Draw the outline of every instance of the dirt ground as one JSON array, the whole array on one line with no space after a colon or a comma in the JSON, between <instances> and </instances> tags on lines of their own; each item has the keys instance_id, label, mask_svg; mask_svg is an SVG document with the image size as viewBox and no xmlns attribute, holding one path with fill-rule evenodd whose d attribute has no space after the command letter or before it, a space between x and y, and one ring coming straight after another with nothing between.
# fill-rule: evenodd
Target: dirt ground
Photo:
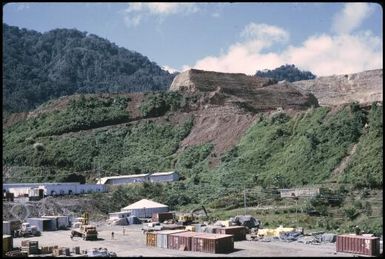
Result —
<instances>
[{"instance_id":1,"label":"dirt ground","mask_svg":"<svg viewBox=\"0 0 385 259\"><path fill-rule=\"evenodd\" d=\"M72 251L72 247L80 246L80 250L96 248L107 248L108 250L116 253L118 257L136 256L151 257L302 257L306 256L323 257L353 257L353 254L335 252L335 243L316 245L305 244L294 242L289 243L280 241L265 242L257 241L239 241L234 243L235 250L231 253L227 254L213 254L197 252L173 250L154 247L147 247L145 236L141 230L142 225L135 225L125 226L127 235L123 235L122 226L97 225L99 241L85 241L79 238L70 239L70 230L66 230L47 232L42 232L41 237L21 238L14 238L14 247L20 246L22 240L34 240L39 242L39 246L50 246L57 245L60 247L69 247ZM114 240L111 239L111 232L114 231Z\"/></svg>"}]
</instances>

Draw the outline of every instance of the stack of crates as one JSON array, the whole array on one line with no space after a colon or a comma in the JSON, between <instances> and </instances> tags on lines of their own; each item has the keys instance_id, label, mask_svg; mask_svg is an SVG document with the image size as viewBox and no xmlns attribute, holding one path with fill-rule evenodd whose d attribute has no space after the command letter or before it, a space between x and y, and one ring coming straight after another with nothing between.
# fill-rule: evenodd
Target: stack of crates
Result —
<instances>
[{"instance_id":1,"label":"stack of crates","mask_svg":"<svg viewBox=\"0 0 385 259\"><path fill-rule=\"evenodd\" d=\"M21 251L30 254L39 254L40 252L40 250L38 246L38 241L34 241L24 240L21 243Z\"/></svg>"}]
</instances>

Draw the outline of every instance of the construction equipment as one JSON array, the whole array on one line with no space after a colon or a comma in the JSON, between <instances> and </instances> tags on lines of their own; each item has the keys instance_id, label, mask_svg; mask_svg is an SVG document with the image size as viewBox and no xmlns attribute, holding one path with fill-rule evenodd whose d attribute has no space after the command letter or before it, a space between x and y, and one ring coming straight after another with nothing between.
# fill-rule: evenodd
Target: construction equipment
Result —
<instances>
[{"instance_id":1,"label":"construction equipment","mask_svg":"<svg viewBox=\"0 0 385 259\"><path fill-rule=\"evenodd\" d=\"M193 210L188 214L187 213L180 215L179 215L177 224L180 225L189 225L195 223L193 222L197 220L197 217L194 216L194 213L201 210L205 213L205 217L207 220L208 216L207 212L204 206L202 204L202 206L197 208Z\"/></svg>"},{"instance_id":2,"label":"construction equipment","mask_svg":"<svg viewBox=\"0 0 385 259\"><path fill-rule=\"evenodd\" d=\"M71 238L76 237L80 237L84 239L82 240L97 240L97 237L98 233L96 229L96 226L92 225L89 224L89 213L85 211L82 215L81 220L80 222L76 222L74 225L75 228L71 231L71 235L70 236Z\"/></svg>"},{"instance_id":3,"label":"construction equipment","mask_svg":"<svg viewBox=\"0 0 385 259\"><path fill-rule=\"evenodd\" d=\"M82 218L82 224L84 225L88 225L89 223L89 213L88 212L84 212L82 216L83 220Z\"/></svg>"},{"instance_id":4,"label":"construction equipment","mask_svg":"<svg viewBox=\"0 0 385 259\"><path fill-rule=\"evenodd\" d=\"M248 233L250 234L252 229L254 228L258 230L262 226L262 222L259 220L250 215L238 215L234 218L230 218L230 220L232 223L233 224L246 227Z\"/></svg>"},{"instance_id":5,"label":"construction equipment","mask_svg":"<svg viewBox=\"0 0 385 259\"><path fill-rule=\"evenodd\" d=\"M25 237L36 236L40 236L41 232L37 229L37 226L31 226L30 223L22 223L21 228L17 230L14 231L14 237Z\"/></svg>"},{"instance_id":6,"label":"construction equipment","mask_svg":"<svg viewBox=\"0 0 385 259\"><path fill-rule=\"evenodd\" d=\"M98 233L95 226L91 225L81 225L80 228L74 229L71 232L71 239L74 237L80 237L84 240L97 240L97 237Z\"/></svg>"}]
</instances>

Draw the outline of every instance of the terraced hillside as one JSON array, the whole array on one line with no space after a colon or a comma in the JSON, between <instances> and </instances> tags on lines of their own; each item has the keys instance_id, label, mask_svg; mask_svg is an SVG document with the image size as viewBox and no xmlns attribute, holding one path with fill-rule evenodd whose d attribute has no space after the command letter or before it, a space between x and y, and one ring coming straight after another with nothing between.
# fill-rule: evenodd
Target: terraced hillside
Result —
<instances>
[{"instance_id":1,"label":"terraced hillside","mask_svg":"<svg viewBox=\"0 0 385 259\"><path fill-rule=\"evenodd\" d=\"M226 79L221 78L221 73L190 71L175 78L170 92L125 94L79 95L65 97L44 104L32 112L13 118L12 122L7 123L3 135L3 181L61 181L83 177L92 182L98 174L96 166L102 175L132 174L153 171L178 170L182 176L181 181L164 185L156 184L140 184L118 189L109 194L108 199L102 194L95 195L101 210L106 213L115 210L140 197L150 198L166 203L173 208L190 208L204 203L208 208L225 210L243 207L242 190L263 189L266 196L252 198L255 203L263 197L274 202L277 197L267 190L318 184L328 188L333 184L339 188L346 185L353 190L375 189L381 190L383 182L383 119L382 101L363 105L351 103L330 107L318 107L314 97L302 93L289 85L277 84L267 79L256 78L249 84L245 75L224 75ZM238 81L246 87L248 94L242 93L242 88L234 90L232 86ZM330 203L313 203L327 212ZM340 204L338 212L351 209Z\"/></svg>"}]
</instances>

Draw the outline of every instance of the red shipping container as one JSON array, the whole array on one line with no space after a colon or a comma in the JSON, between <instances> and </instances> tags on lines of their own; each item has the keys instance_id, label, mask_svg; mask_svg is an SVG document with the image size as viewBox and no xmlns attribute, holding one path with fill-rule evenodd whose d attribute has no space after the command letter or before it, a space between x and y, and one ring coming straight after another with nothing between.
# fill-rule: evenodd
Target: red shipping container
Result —
<instances>
[{"instance_id":1,"label":"red shipping container","mask_svg":"<svg viewBox=\"0 0 385 259\"><path fill-rule=\"evenodd\" d=\"M192 237L192 251L211 253L225 253L232 252L234 249L234 239L233 235L217 234L205 234L201 235Z\"/></svg>"},{"instance_id":2,"label":"red shipping container","mask_svg":"<svg viewBox=\"0 0 385 259\"><path fill-rule=\"evenodd\" d=\"M233 235L234 237L234 241L239 241L246 240L246 228L243 226L230 226L228 227L224 227L216 229L216 233L219 234L226 234Z\"/></svg>"},{"instance_id":3,"label":"red shipping container","mask_svg":"<svg viewBox=\"0 0 385 259\"><path fill-rule=\"evenodd\" d=\"M168 248L171 249L180 250L191 251L191 245L192 237L196 236L203 235L203 233L192 232L188 231L189 232L184 232L172 234L168 235Z\"/></svg>"},{"instance_id":4,"label":"red shipping container","mask_svg":"<svg viewBox=\"0 0 385 259\"><path fill-rule=\"evenodd\" d=\"M353 235L338 235L336 241L336 251L339 252L351 253L360 254L371 256L379 256L380 252L380 239L377 237L372 237L357 235L351 234Z\"/></svg>"}]
</instances>

